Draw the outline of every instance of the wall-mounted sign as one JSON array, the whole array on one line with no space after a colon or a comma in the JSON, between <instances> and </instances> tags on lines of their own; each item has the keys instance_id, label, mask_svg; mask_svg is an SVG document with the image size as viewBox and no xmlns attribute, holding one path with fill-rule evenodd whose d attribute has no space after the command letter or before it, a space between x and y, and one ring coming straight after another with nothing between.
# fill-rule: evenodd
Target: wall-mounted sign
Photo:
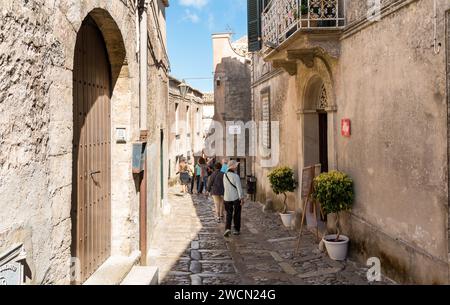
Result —
<instances>
[{"instance_id":1,"label":"wall-mounted sign","mask_svg":"<svg viewBox=\"0 0 450 305\"><path fill-rule=\"evenodd\" d=\"M241 126L237 125L233 125L229 127L229 134L232 135L240 135L242 133Z\"/></svg>"},{"instance_id":2,"label":"wall-mounted sign","mask_svg":"<svg viewBox=\"0 0 450 305\"><path fill-rule=\"evenodd\" d=\"M351 120L349 119L342 119L341 126L341 132L343 137L350 137L351 135Z\"/></svg>"},{"instance_id":3,"label":"wall-mounted sign","mask_svg":"<svg viewBox=\"0 0 450 305\"><path fill-rule=\"evenodd\" d=\"M121 144L125 144L127 141L127 130L126 128L118 127L120 128L116 128L116 143Z\"/></svg>"}]
</instances>

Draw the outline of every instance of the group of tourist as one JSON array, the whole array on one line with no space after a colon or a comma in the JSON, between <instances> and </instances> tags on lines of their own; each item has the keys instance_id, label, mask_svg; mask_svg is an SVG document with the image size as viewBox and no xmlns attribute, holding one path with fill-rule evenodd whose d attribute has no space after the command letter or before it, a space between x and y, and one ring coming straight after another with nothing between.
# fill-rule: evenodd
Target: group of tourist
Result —
<instances>
[{"instance_id":1,"label":"group of tourist","mask_svg":"<svg viewBox=\"0 0 450 305\"><path fill-rule=\"evenodd\" d=\"M206 159L202 157L198 161L194 167L192 161L181 160L179 169L180 179L183 194L187 194L190 185L190 194L194 194L194 187L196 182L196 194L200 195L204 194L207 198L211 195L215 205L215 215L218 223L223 223L226 210L226 227L224 235L226 238L232 235L240 235L241 227L241 215L242 207L245 203L244 194L240 177L237 173L239 162L233 160L223 159L222 162L216 162L216 157ZM230 230L234 222L234 231Z\"/></svg>"}]
</instances>

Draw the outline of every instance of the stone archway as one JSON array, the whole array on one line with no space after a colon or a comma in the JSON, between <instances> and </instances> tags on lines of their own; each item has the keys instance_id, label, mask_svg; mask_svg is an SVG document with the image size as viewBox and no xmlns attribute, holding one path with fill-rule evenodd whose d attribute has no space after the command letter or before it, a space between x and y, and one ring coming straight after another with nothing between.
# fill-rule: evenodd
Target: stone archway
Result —
<instances>
[{"instance_id":1,"label":"stone archway","mask_svg":"<svg viewBox=\"0 0 450 305\"><path fill-rule=\"evenodd\" d=\"M336 67L336 60L325 55L315 56L310 65L300 64L298 70L297 96L299 97L299 108L297 113L299 122L299 172L302 172L303 168L323 163L325 171L337 169L337 155L335 146L336 142L337 118L337 111L333 73Z\"/></svg>"},{"instance_id":2,"label":"stone archway","mask_svg":"<svg viewBox=\"0 0 450 305\"><path fill-rule=\"evenodd\" d=\"M323 173L329 171L329 154L330 150L329 141L329 135L333 135L333 130L329 123L329 115L330 109L328 97L329 95L325 84L322 78L317 75L313 75L307 83L304 98L304 104L302 113L303 117L303 140L304 138L303 150L304 166L319 164L321 164Z\"/></svg>"}]
</instances>

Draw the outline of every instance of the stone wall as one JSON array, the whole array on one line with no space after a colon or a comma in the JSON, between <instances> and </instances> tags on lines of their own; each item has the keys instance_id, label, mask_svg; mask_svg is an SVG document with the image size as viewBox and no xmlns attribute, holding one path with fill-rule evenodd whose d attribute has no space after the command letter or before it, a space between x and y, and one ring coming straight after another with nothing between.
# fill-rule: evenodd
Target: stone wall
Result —
<instances>
[{"instance_id":1,"label":"stone wall","mask_svg":"<svg viewBox=\"0 0 450 305\"><path fill-rule=\"evenodd\" d=\"M447 108L445 82L445 52L433 54L433 1L414 1L410 4L342 41L342 52L336 77L336 93L339 119L348 118L352 120L353 133L351 138L338 137L338 167L352 176L355 181L356 201L353 213L355 221L351 222L353 226L349 231L353 237L355 252L366 258L372 256L383 257L386 273L406 282L444 283L448 281L448 247L447 243L448 197ZM445 30L444 14L440 13L438 23L438 40L443 42ZM439 1L438 11L443 12L450 7L449 2ZM373 242L376 234L377 243ZM435 272L429 273L431 267Z\"/></svg>"},{"instance_id":2,"label":"stone wall","mask_svg":"<svg viewBox=\"0 0 450 305\"><path fill-rule=\"evenodd\" d=\"M113 176L121 177L112 181L113 232L112 253L126 255L137 248L138 239L138 196L131 171L131 143L139 139L138 119L138 65L136 58L135 17L128 1L63 0L55 1L45 0L17 1L1 0L0 13L0 193L0 252L16 243L24 243L28 255L27 260L31 272L28 282L38 284L66 284L70 282L69 265L71 254L71 224L73 111L72 76L74 52L77 32L86 16L90 13L101 29L105 39L112 67L114 89L112 97L112 127L126 127L128 132L127 144L113 145ZM165 73L153 66L149 74L158 76L152 81L153 90L160 92L157 101L153 102L153 112L164 108L168 97ZM161 43L154 33L150 33L152 45L162 54ZM151 120L152 124L164 125L165 117ZM156 179L148 181L154 194ZM126 66L120 58L120 52L127 56ZM149 141L156 141L154 136Z\"/></svg>"},{"instance_id":3,"label":"stone wall","mask_svg":"<svg viewBox=\"0 0 450 305\"><path fill-rule=\"evenodd\" d=\"M450 130L450 12L447 12L446 15L447 32L446 43L446 47L447 67L447 90L448 120L448 130ZM447 212L449 217L448 222L448 248L450 254L450 207ZM448 159L450 164L450 132L447 132L448 150ZM450 165L448 168L449 172L448 177L450 177ZM449 190L450 188L450 178L449 180ZM450 199L449 201L449 206L450 204Z\"/></svg>"}]
</instances>

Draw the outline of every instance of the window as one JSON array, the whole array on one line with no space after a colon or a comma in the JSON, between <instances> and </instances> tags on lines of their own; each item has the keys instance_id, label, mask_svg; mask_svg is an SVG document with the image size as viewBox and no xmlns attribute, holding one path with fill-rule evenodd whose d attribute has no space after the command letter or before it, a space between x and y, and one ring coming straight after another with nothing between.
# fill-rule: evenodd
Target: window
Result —
<instances>
[{"instance_id":1,"label":"window","mask_svg":"<svg viewBox=\"0 0 450 305\"><path fill-rule=\"evenodd\" d=\"M262 142L263 148L268 149L272 148L271 147L271 111L270 92L270 88L266 88L261 91L261 112L262 136Z\"/></svg>"},{"instance_id":2,"label":"window","mask_svg":"<svg viewBox=\"0 0 450 305\"><path fill-rule=\"evenodd\" d=\"M190 136L191 130L190 122L191 118L190 112L190 108L188 105L186 108L186 130L187 136Z\"/></svg>"},{"instance_id":3,"label":"window","mask_svg":"<svg viewBox=\"0 0 450 305\"><path fill-rule=\"evenodd\" d=\"M198 135L200 135L202 130L202 113L200 112L200 108L197 108L196 119L196 130Z\"/></svg>"},{"instance_id":4,"label":"window","mask_svg":"<svg viewBox=\"0 0 450 305\"><path fill-rule=\"evenodd\" d=\"M179 105L177 102L175 105L175 131L176 135L179 135Z\"/></svg>"},{"instance_id":5,"label":"window","mask_svg":"<svg viewBox=\"0 0 450 305\"><path fill-rule=\"evenodd\" d=\"M249 51L252 52L258 51L262 48L261 37L261 15L263 4L263 0L248 0L247 4L248 6L247 10L248 14L248 43Z\"/></svg>"}]
</instances>

